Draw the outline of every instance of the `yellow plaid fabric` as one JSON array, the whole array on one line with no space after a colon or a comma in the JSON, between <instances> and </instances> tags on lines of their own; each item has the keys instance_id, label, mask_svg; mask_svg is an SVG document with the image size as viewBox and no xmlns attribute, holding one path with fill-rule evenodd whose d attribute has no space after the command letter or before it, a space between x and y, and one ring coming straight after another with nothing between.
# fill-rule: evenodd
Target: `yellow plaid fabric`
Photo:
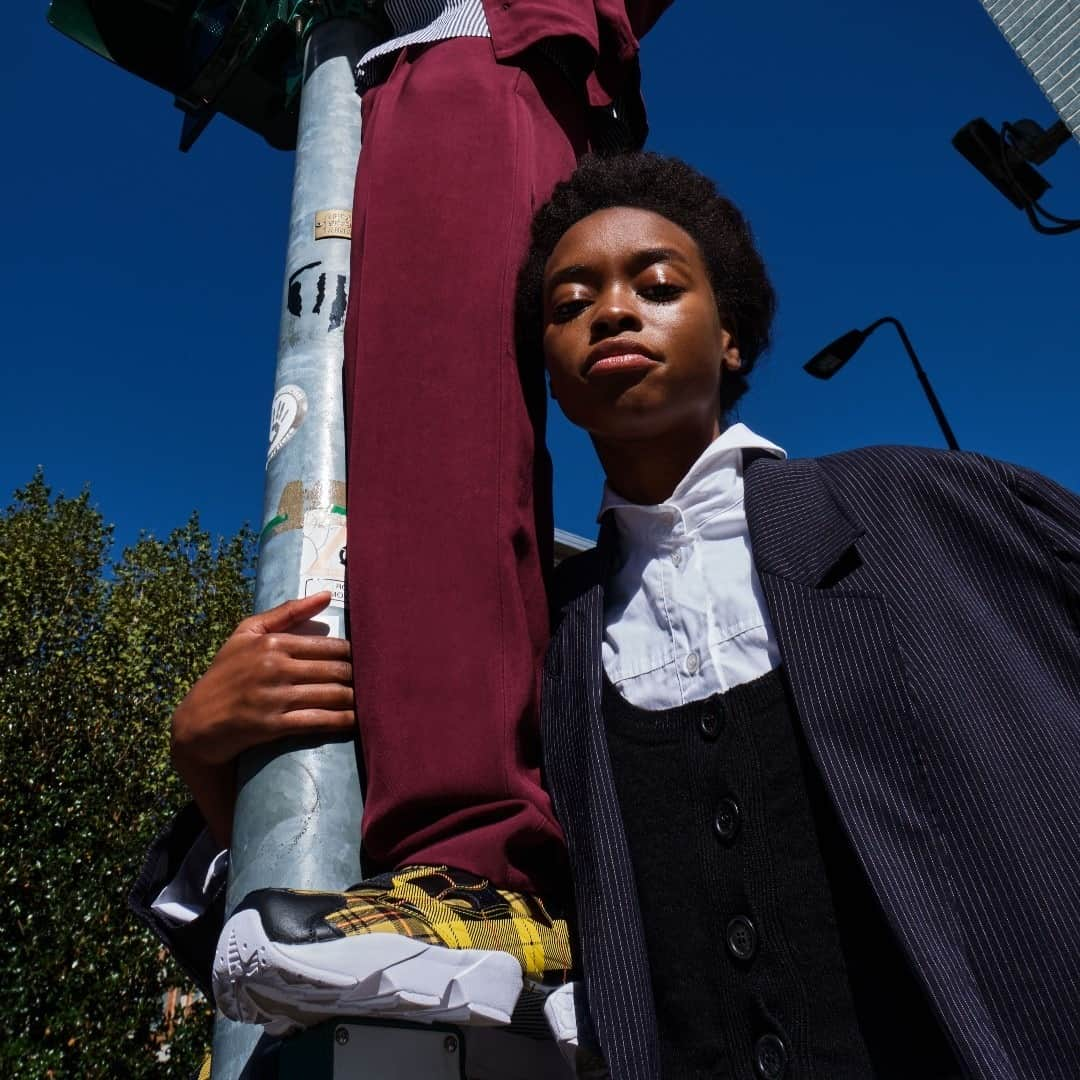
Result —
<instances>
[{"instance_id":1,"label":"yellow plaid fabric","mask_svg":"<svg viewBox=\"0 0 1080 1080\"><path fill-rule=\"evenodd\" d=\"M439 866L415 866L371 879L342 894L342 907L325 915L325 921L347 936L368 933L394 933L456 949L482 949L508 952L518 960L526 977L538 980L566 977L572 965L568 929L565 920L552 918L539 898L494 887L487 879Z\"/></svg>"}]
</instances>

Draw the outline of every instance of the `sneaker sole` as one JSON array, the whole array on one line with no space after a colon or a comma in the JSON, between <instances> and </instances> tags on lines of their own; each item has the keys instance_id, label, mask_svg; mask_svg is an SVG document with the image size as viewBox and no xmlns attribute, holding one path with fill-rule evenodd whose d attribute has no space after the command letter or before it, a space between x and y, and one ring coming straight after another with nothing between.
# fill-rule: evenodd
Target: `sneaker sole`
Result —
<instances>
[{"instance_id":1,"label":"sneaker sole","mask_svg":"<svg viewBox=\"0 0 1080 1080\"><path fill-rule=\"evenodd\" d=\"M543 1008L543 1012L555 1040L561 1048L568 1048L571 1059L578 1044L578 1027L575 997L575 984L571 982L558 987L547 995Z\"/></svg>"},{"instance_id":2,"label":"sneaker sole","mask_svg":"<svg viewBox=\"0 0 1080 1080\"><path fill-rule=\"evenodd\" d=\"M214 993L220 1010L231 1019L263 1025L270 1035L281 1035L337 1015L390 1016L417 1021L491 1025L508 1024L523 983L520 963L509 953L484 950L456 950L389 933L366 934L306 945L283 945L268 938L257 911L245 910L229 920L218 943L213 966Z\"/></svg>"}]
</instances>

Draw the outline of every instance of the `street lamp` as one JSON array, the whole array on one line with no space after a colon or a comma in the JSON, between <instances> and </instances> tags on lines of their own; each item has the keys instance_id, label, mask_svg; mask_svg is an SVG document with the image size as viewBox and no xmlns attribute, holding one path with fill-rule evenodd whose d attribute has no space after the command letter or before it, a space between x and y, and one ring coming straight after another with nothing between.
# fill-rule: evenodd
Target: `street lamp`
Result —
<instances>
[{"instance_id":1,"label":"street lamp","mask_svg":"<svg viewBox=\"0 0 1080 1080\"><path fill-rule=\"evenodd\" d=\"M850 330L818 352L803 368L807 373L817 378L825 380L830 378L857 352L869 335L882 325L888 323L895 327L908 354L950 450L960 450L959 446L926 374L921 365L902 324L895 317L887 316L876 321L863 330Z\"/></svg>"}]
</instances>

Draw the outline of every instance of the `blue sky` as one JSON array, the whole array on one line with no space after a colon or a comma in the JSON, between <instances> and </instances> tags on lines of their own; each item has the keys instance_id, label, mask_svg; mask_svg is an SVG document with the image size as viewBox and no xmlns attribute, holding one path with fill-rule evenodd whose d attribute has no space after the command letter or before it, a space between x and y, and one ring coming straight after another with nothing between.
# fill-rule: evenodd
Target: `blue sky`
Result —
<instances>
[{"instance_id":1,"label":"blue sky","mask_svg":"<svg viewBox=\"0 0 1080 1080\"><path fill-rule=\"evenodd\" d=\"M943 444L896 334L884 327L831 383L819 383L801 372L803 361L839 333L891 313L905 322L962 447L1028 465L1080 491L1080 459L1075 451L1080 382L1076 289L1080 236L1043 237L951 148L950 137L969 118L1055 120L1051 108L977 2L839 0L739 5L708 0L677 0L642 48L653 149L681 156L713 176L752 220L781 299L774 349L757 370L740 417L799 457L873 443ZM89 54L47 27L41 2L10 6L8 54L0 78L7 165L0 175L7 255L0 269L7 401L0 433L0 492L5 498L41 464L54 488L75 495L86 483L124 545L145 529L164 535L196 509L216 534L259 522L292 169L291 157L220 117L187 156L176 151L181 118L166 95ZM561 527L590 535L601 481L589 445L553 411L550 440L556 465L556 511ZM1080 152L1070 142L1042 170L1055 186L1043 202L1062 216L1080 216Z\"/></svg>"}]
</instances>

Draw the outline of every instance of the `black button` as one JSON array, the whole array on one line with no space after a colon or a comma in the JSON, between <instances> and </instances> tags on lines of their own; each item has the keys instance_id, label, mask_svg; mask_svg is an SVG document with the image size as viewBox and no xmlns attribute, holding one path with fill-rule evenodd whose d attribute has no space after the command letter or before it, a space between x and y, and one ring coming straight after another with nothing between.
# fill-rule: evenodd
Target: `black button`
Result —
<instances>
[{"instance_id":1,"label":"black button","mask_svg":"<svg viewBox=\"0 0 1080 1080\"><path fill-rule=\"evenodd\" d=\"M757 1074L764 1080L779 1080L785 1074L788 1057L785 1045L779 1037L773 1034L766 1034L758 1039L755 1045L755 1054L754 1063Z\"/></svg>"},{"instance_id":2,"label":"black button","mask_svg":"<svg viewBox=\"0 0 1080 1080\"><path fill-rule=\"evenodd\" d=\"M719 713L713 709L709 708L702 712L699 721L699 728L704 738L711 741L717 738L723 726L723 720Z\"/></svg>"},{"instance_id":3,"label":"black button","mask_svg":"<svg viewBox=\"0 0 1080 1080\"><path fill-rule=\"evenodd\" d=\"M747 961L753 957L757 948L757 932L753 923L746 916L736 916L729 921L726 930L726 937L727 947L731 955L738 960Z\"/></svg>"},{"instance_id":4,"label":"black button","mask_svg":"<svg viewBox=\"0 0 1080 1080\"><path fill-rule=\"evenodd\" d=\"M717 837L725 843L730 843L735 837L738 832L740 824L740 810L736 802L730 798L724 798L719 801L714 819L714 831Z\"/></svg>"}]
</instances>

